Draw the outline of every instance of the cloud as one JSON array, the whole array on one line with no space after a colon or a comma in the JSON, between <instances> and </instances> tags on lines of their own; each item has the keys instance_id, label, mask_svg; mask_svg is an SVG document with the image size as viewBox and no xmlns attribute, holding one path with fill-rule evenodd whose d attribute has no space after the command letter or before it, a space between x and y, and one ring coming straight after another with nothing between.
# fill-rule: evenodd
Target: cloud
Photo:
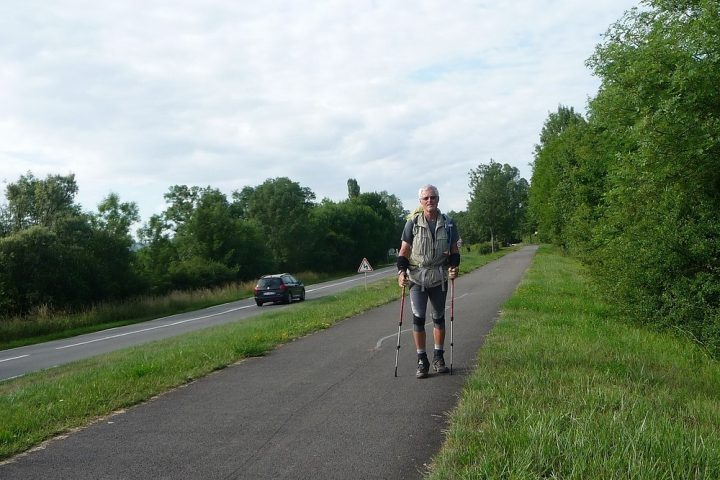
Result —
<instances>
[{"instance_id":1,"label":"cloud","mask_svg":"<svg viewBox=\"0 0 720 480\"><path fill-rule=\"evenodd\" d=\"M583 111L587 97L594 95L598 84L584 65L601 34L635 2L620 0L601 2L558 0L507 2L371 1L367 0L235 2L227 0L137 1L107 3L73 0L51 2L11 0L3 6L0 33L0 178L11 182L30 169L35 175L75 173L80 189L78 200L89 210L111 191L119 193L123 201L136 201L144 218L163 209L163 195L172 184L215 186L227 193L282 175L312 189L319 198L343 199L347 194L346 179L356 177L363 191L387 191L400 197L407 208L414 207L417 186L433 182L441 188L443 209L464 210L468 196L468 171L492 159L515 166L529 180L533 149L547 114L562 103Z\"/></svg>"}]
</instances>

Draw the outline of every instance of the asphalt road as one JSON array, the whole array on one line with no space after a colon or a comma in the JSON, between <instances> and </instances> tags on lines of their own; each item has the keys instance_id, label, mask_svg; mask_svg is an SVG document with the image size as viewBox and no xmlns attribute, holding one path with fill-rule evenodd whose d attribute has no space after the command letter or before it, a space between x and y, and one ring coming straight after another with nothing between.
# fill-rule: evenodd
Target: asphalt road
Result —
<instances>
[{"instance_id":1,"label":"asphalt road","mask_svg":"<svg viewBox=\"0 0 720 480\"><path fill-rule=\"evenodd\" d=\"M453 360L453 375L433 375L420 381L414 378L416 358L410 337L411 317L408 303L405 308L398 377L393 377L400 301L345 320L333 327L282 346L264 357L246 360L134 408L116 414L0 465L0 479L419 479L441 445L448 412L455 406L460 390L476 362L476 355L505 301L512 294L533 257L536 247L526 247L458 279L455 286L454 353L445 357Z\"/></svg>"},{"instance_id":2,"label":"asphalt road","mask_svg":"<svg viewBox=\"0 0 720 480\"><path fill-rule=\"evenodd\" d=\"M61 340L0 351L0 382L39 370L52 367L104 353L185 333L195 330L225 323L239 321L256 315L268 309L287 308L292 306L267 304L261 308L256 307L254 300L250 298L197 311L169 316L138 324L115 328ZM360 274L342 279L306 286L306 301L342 291L390 275L395 275L397 271L396 267L382 268L366 274Z\"/></svg>"}]
</instances>

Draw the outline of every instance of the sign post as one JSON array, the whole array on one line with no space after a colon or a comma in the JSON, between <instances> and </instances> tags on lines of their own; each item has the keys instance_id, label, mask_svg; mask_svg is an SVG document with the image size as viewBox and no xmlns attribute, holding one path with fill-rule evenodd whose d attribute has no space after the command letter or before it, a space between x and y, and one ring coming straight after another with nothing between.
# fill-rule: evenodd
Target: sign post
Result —
<instances>
[{"instance_id":1,"label":"sign post","mask_svg":"<svg viewBox=\"0 0 720 480\"><path fill-rule=\"evenodd\" d=\"M373 268L372 267L367 259L368 258L363 258L363 259L358 269L358 273L364 273L365 289L367 289L367 272L372 272Z\"/></svg>"}]
</instances>

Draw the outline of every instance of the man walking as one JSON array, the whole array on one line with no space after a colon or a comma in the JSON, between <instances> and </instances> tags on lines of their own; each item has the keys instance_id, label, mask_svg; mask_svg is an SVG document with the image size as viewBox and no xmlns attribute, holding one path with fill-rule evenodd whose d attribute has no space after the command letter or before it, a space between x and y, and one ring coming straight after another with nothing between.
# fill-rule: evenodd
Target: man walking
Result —
<instances>
[{"instance_id":1,"label":"man walking","mask_svg":"<svg viewBox=\"0 0 720 480\"><path fill-rule=\"evenodd\" d=\"M419 198L423 211L413 215L407 222L402 232L400 249L397 263L398 269L398 283L402 288L409 284L410 297L413 316L413 335L418 357L416 378L427 378L430 365L426 350L426 334L425 330L426 314L429 304L433 327L434 349L432 367L438 373L447 373L449 370L444 361L445 319L445 306L448 287L448 281L457 277L460 258L458 244L459 236L455 223L438 209L439 197L438 189L431 184L419 188Z\"/></svg>"}]
</instances>

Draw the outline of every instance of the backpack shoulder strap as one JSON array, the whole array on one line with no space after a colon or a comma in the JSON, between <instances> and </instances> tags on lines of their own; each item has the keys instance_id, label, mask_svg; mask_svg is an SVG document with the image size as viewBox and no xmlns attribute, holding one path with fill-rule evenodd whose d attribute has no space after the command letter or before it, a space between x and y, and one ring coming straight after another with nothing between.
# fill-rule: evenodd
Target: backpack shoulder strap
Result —
<instances>
[{"instance_id":1,"label":"backpack shoulder strap","mask_svg":"<svg viewBox=\"0 0 720 480\"><path fill-rule=\"evenodd\" d=\"M452 219L445 214L444 213L442 214L444 221L444 223L448 239L448 249L450 249L452 241L452 230L454 226Z\"/></svg>"}]
</instances>

